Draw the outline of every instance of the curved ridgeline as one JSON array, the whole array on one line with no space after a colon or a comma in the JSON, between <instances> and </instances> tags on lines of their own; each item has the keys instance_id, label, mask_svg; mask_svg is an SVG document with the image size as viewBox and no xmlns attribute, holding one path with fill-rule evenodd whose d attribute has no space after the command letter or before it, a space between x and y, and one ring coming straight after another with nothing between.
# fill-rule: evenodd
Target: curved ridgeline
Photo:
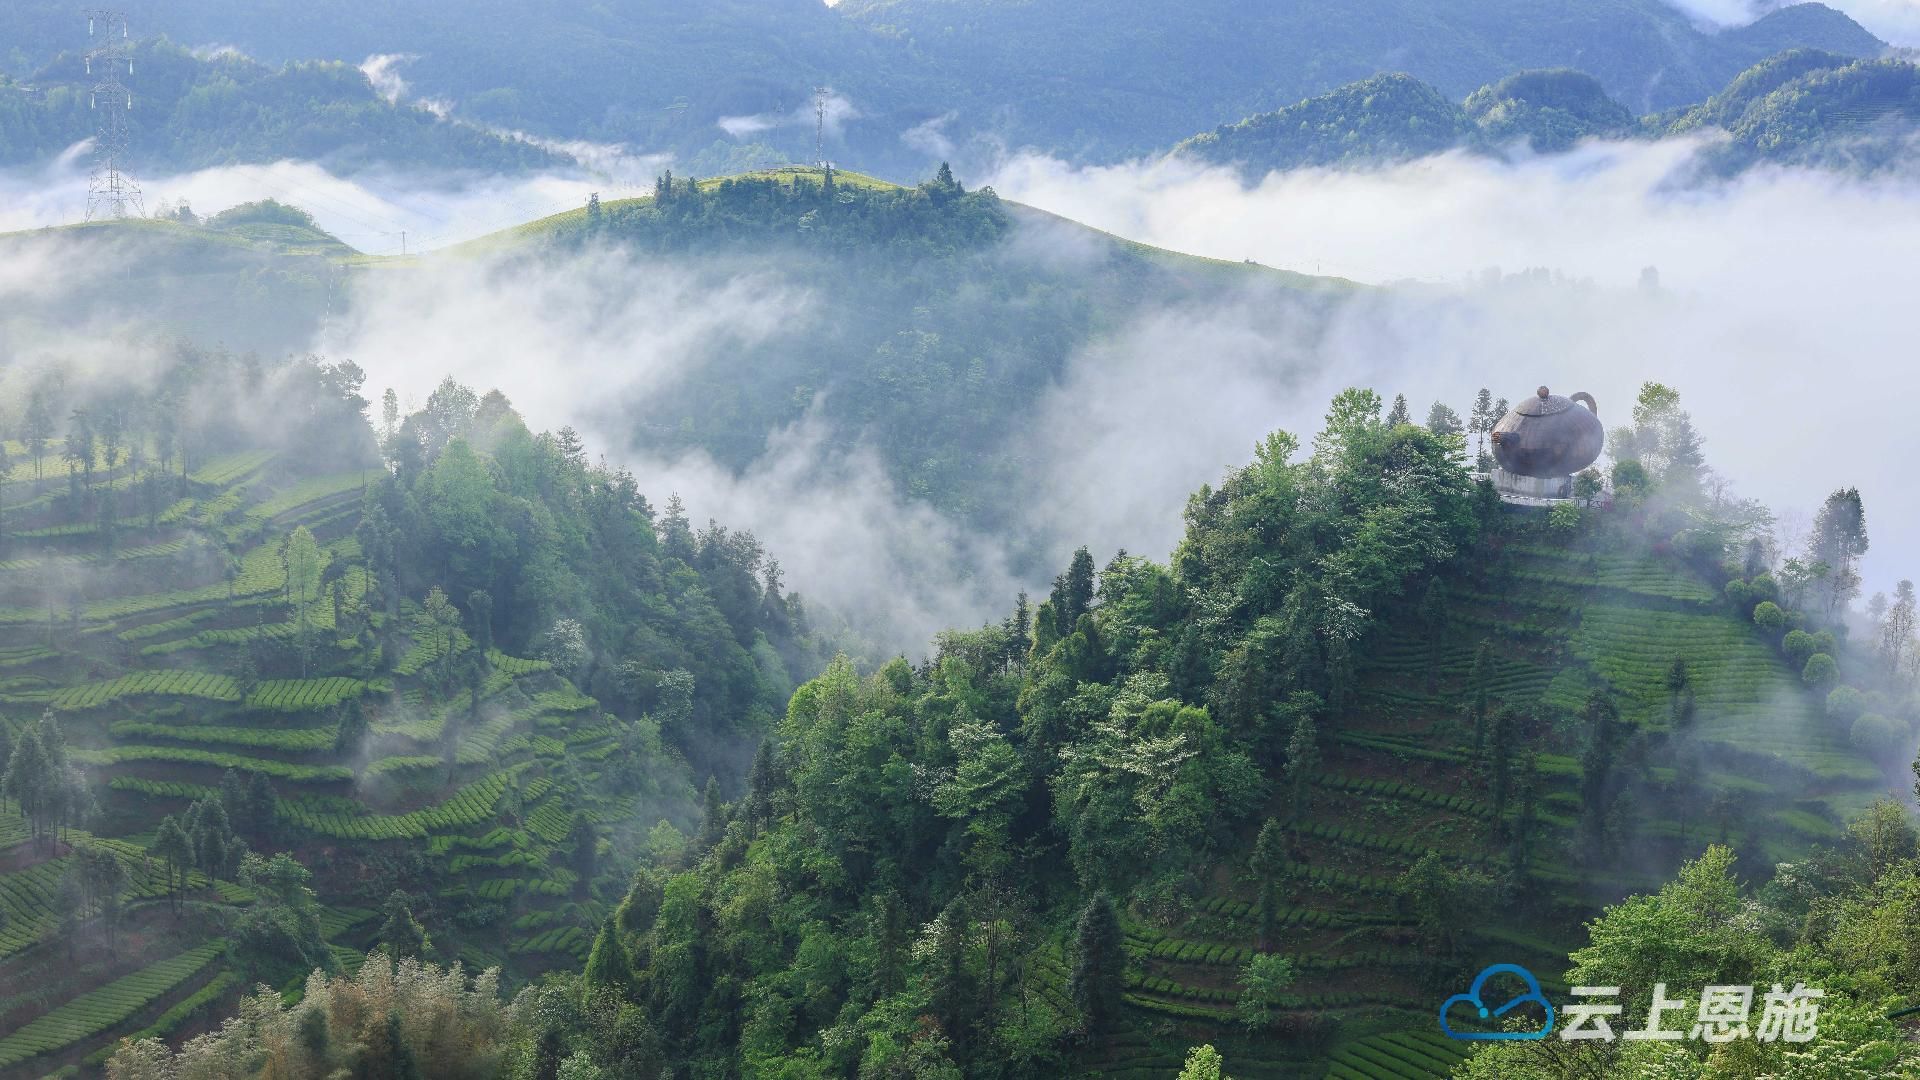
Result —
<instances>
[{"instance_id":1,"label":"curved ridgeline","mask_svg":"<svg viewBox=\"0 0 1920 1080\"><path fill-rule=\"evenodd\" d=\"M40 447L9 439L0 517L0 726L13 750L54 730L79 778L31 822L18 798L0 805L0 1076L39 1076L67 1065L96 1065L122 1034L178 1035L230 1010L235 993L257 981L294 986L315 957L352 971L378 936L388 898L398 889L432 939L433 957L522 977L579 964L624 875L659 842L700 822L695 776L736 777L797 674L813 669L802 612L760 577L762 553L751 537L654 515L627 476L589 467L572 435L530 437L501 398L443 386L434 421L410 418L397 481L374 453L352 369L292 364L247 406L284 419L295 404L324 421L263 435L221 426L239 404L193 396L231 374L220 357L174 386L205 412L164 396L116 396L81 377L29 391L63 434ZM217 803L231 828L224 853L170 856L161 818ZM238 843L258 853L289 852L311 871L315 896L287 903L238 867ZM312 949L260 934L251 914L313 920ZM64 448L69 413L88 417L97 441L90 468Z\"/></svg>"}]
</instances>

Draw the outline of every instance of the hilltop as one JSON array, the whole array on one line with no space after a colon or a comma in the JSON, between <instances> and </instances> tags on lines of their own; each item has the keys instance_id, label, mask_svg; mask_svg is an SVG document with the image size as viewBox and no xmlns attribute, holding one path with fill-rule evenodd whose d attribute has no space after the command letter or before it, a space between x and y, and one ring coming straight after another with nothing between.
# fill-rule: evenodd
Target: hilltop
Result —
<instances>
[{"instance_id":1,"label":"hilltop","mask_svg":"<svg viewBox=\"0 0 1920 1080\"><path fill-rule=\"evenodd\" d=\"M1254 175L1300 168L1360 168L1405 162L1451 150L1502 156L1518 145L1536 154L1564 152L1583 139L1634 139L1718 135L1704 150L1704 162L1713 173L1730 174L1759 163L1812 165L1863 172L1912 166L1908 145L1920 117L1920 66L1904 60L1864 60L1816 49L1795 49L1770 57L1736 75L1721 91L1697 105L1637 118L1588 73L1566 69L1519 72L1474 91L1456 104L1435 87L1403 74L1377 76L1272 112L1257 114L1179 142L1172 152L1197 160L1239 167Z\"/></svg>"},{"instance_id":2,"label":"hilltop","mask_svg":"<svg viewBox=\"0 0 1920 1080\"><path fill-rule=\"evenodd\" d=\"M791 168L695 182L667 176L653 195L569 211L428 255L383 259L268 239L247 247L232 234L169 222L86 228L74 235L120 238L130 246L114 272L163 287L156 297L136 291L82 292L43 313L47 333L63 318L141 319L203 339L275 350L306 348L330 303L334 319L350 319L356 286L398 274L423 278L465 267L510 277L517 267L566 267L586 253L608 247L630 260L655 260L716 283L751 273L762 286L806 297L807 314L700 361L675 380L631 401L611 400L638 450L667 453L701 449L729 468L743 470L765 453L767 436L812 415L824 421L830 451L874 443L897 489L980 528L1008 528L1024 478L1018 434L1077 354L1125 325L1144 308L1259 297L1309 328L1351 284L1248 264L1192 257L1127 241L941 178L911 188L836 169L829 187L818 169ZM43 231L0 238L0 245L42 249L67 234ZM267 294L231 288L240 279L258 281Z\"/></svg>"}]
</instances>

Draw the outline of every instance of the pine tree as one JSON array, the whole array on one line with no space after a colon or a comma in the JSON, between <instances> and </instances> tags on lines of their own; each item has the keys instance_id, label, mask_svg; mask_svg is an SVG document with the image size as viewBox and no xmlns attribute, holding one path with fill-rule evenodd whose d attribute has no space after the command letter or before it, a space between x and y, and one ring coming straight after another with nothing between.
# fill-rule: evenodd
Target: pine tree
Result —
<instances>
[{"instance_id":1,"label":"pine tree","mask_svg":"<svg viewBox=\"0 0 1920 1080\"><path fill-rule=\"evenodd\" d=\"M1073 967L1069 979L1070 996L1082 1015L1085 1031L1101 1032L1109 1018L1116 1012L1124 983L1125 964L1124 939L1114 901L1105 891L1099 891L1091 898L1080 914L1076 924Z\"/></svg>"},{"instance_id":2,"label":"pine tree","mask_svg":"<svg viewBox=\"0 0 1920 1080\"><path fill-rule=\"evenodd\" d=\"M745 814L750 840L758 838L759 830L770 822L771 817L775 783L774 749L770 737L763 737L756 750L749 772Z\"/></svg>"},{"instance_id":3,"label":"pine tree","mask_svg":"<svg viewBox=\"0 0 1920 1080\"><path fill-rule=\"evenodd\" d=\"M1897 679L1904 677L1906 666L1912 652L1916 630L1920 630L1920 601L1917 601L1914 581L1902 579L1896 587L1894 599L1888 609L1881 628L1880 648L1887 662L1890 673Z\"/></svg>"},{"instance_id":4,"label":"pine tree","mask_svg":"<svg viewBox=\"0 0 1920 1080\"><path fill-rule=\"evenodd\" d=\"M1492 674L1492 646L1490 640L1483 638L1476 648L1469 674L1466 706L1472 730L1472 752L1477 759L1484 747L1485 725L1489 703L1489 690Z\"/></svg>"},{"instance_id":5,"label":"pine tree","mask_svg":"<svg viewBox=\"0 0 1920 1080\"><path fill-rule=\"evenodd\" d=\"M1584 712L1589 726L1588 743L1581 759L1582 771L1580 789L1582 808L1581 827L1590 852L1597 853L1605 840L1611 790L1610 777L1614 754L1614 731L1617 711L1604 691L1596 690L1589 696Z\"/></svg>"},{"instance_id":6,"label":"pine tree","mask_svg":"<svg viewBox=\"0 0 1920 1080\"><path fill-rule=\"evenodd\" d=\"M1429 690L1437 684L1441 651L1446 635L1448 611L1444 583L1436 576L1429 580L1419 607L1419 617L1427 633L1426 678Z\"/></svg>"},{"instance_id":7,"label":"pine tree","mask_svg":"<svg viewBox=\"0 0 1920 1080\"><path fill-rule=\"evenodd\" d=\"M576 811L572 818L566 840L571 868L577 876L575 887L576 895L584 896L589 892L597 868L598 844L598 835L593 823L584 811Z\"/></svg>"},{"instance_id":8,"label":"pine tree","mask_svg":"<svg viewBox=\"0 0 1920 1080\"><path fill-rule=\"evenodd\" d=\"M1317 738L1317 728L1311 715L1303 713L1299 718L1288 741L1285 775L1290 787L1292 820L1297 828L1302 822L1313 775L1319 767L1320 755Z\"/></svg>"},{"instance_id":9,"label":"pine tree","mask_svg":"<svg viewBox=\"0 0 1920 1080\"><path fill-rule=\"evenodd\" d=\"M1069 637L1077 626L1080 616L1090 612L1095 591L1095 573L1093 561L1087 547L1080 547L1074 554L1067 571L1055 579L1050 600L1053 610L1057 638Z\"/></svg>"},{"instance_id":10,"label":"pine tree","mask_svg":"<svg viewBox=\"0 0 1920 1080\"><path fill-rule=\"evenodd\" d=\"M1829 621L1837 621L1839 614L1859 591L1858 559L1870 548L1862 500L1856 487L1835 490L1826 500L1814 521L1811 548L1813 558L1828 565L1830 572L1825 583L1827 614Z\"/></svg>"},{"instance_id":11,"label":"pine tree","mask_svg":"<svg viewBox=\"0 0 1920 1080\"><path fill-rule=\"evenodd\" d=\"M1259 832L1249 866L1257 881L1258 895L1258 946L1263 952L1276 948L1279 928L1279 899L1278 879L1285 870L1288 862L1282 828L1277 821L1268 819Z\"/></svg>"},{"instance_id":12,"label":"pine tree","mask_svg":"<svg viewBox=\"0 0 1920 1080\"><path fill-rule=\"evenodd\" d=\"M702 805L703 814L701 830L697 840L698 848L701 853L713 850L724 839L727 820L727 809L720 792L717 778L711 774L703 792Z\"/></svg>"},{"instance_id":13,"label":"pine tree","mask_svg":"<svg viewBox=\"0 0 1920 1080\"><path fill-rule=\"evenodd\" d=\"M471 623L474 646L481 657L486 658L493 648L493 600L491 594L485 590L477 589L469 593L468 615Z\"/></svg>"},{"instance_id":14,"label":"pine tree","mask_svg":"<svg viewBox=\"0 0 1920 1080\"><path fill-rule=\"evenodd\" d=\"M342 703L338 710L339 716L334 743L334 753L355 758L362 752L369 730L369 723L359 698L352 698Z\"/></svg>"},{"instance_id":15,"label":"pine tree","mask_svg":"<svg viewBox=\"0 0 1920 1080\"><path fill-rule=\"evenodd\" d=\"M1513 833L1509 856L1516 877L1524 878L1530 868L1531 862L1533 834L1537 824L1537 810L1536 803L1538 788L1537 755L1530 749L1523 757L1516 788L1520 807L1517 825Z\"/></svg>"},{"instance_id":16,"label":"pine tree","mask_svg":"<svg viewBox=\"0 0 1920 1080\"><path fill-rule=\"evenodd\" d=\"M1410 423L1410 413L1404 394L1396 394L1390 410L1386 418L1386 425L1391 427Z\"/></svg>"},{"instance_id":17,"label":"pine tree","mask_svg":"<svg viewBox=\"0 0 1920 1080\"><path fill-rule=\"evenodd\" d=\"M1670 666L1665 680L1670 696L1670 724L1676 728L1684 727L1692 721L1695 709L1695 696L1691 684L1691 678L1687 662L1683 657L1676 657Z\"/></svg>"},{"instance_id":18,"label":"pine tree","mask_svg":"<svg viewBox=\"0 0 1920 1080\"><path fill-rule=\"evenodd\" d=\"M603 922L595 939L584 970L584 981L590 987L602 987L625 992L633 987L634 975L625 947L620 940L613 918L610 914Z\"/></svg>"},{"instance_id":19,"label":"pine tree","mask_svg":"<svg viewBox=\"0 0 1920 1080\"><path fill-rule=\"evenodd\" d=\"M1512 708L1503 708L1495 714L1492 728L1489 760L1491 805L1490 810L1490 823L1493 834L1497 839L1502 833L1509 794L1509 772L1514 731L1519 721Z\"/></svg>"},{"instance_id":20,"label":"pine tree","mask_svg":"<svg viewBox=\"0 0 1920 1080\"><path fill-rule=\"evenodd\" d=\"M59 802L56 789L57 780L40 731L32 726L22 731L12 751L4 777L0 779L0 790L17 805L27 821L31 838L39 845L58 820Z\"/></svg>"}]
</instances>

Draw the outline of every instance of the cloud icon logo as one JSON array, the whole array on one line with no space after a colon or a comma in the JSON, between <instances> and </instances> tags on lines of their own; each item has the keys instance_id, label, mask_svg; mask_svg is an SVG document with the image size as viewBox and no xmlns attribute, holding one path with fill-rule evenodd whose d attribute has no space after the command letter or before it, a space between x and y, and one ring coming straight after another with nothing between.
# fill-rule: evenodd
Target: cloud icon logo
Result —
<instances>
[{"instance_id":1,"label":"cloud icon logo","mask_svg":"<svg viewBox=\"0 0 1920 1080\"><path fill-rule=\"evenodd\" d=\"M1537 978L1528 970L1517 965L1503 963L1489 966L1477 975L1467 993L1454 995L1443 1002L1438 1012L1441 1030L1451 1039L1474 1041L1543 1040L1554 1027L1556 1012L1543 994ZM1496 1031L1492 1032L1457 1032L1449 1025L1448 1012L1457 1003L1465 1003L1473 1007L1481 1019L1498 1018L1527 1002L1536 1002L1545 1010L1545 1025L1537 1032ZM1490 977L1502 974L1517 976L1527 985L1528 992L1512 999L1490 1011L1481 997L1482 987Z\"/></svg>"}]
</instances>

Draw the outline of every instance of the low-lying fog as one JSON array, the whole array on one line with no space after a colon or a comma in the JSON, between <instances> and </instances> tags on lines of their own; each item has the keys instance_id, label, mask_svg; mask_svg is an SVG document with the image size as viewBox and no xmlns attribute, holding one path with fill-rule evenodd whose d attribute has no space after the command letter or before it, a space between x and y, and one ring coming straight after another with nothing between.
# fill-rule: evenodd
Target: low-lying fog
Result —
<instances>
[{"instance_id":1,"label":"low-lying fog","mask_svg":"<svg viewBox=\"0 0 1920 1080\"><path fill-rule=\"evenodd\" d=\"M1088 346L1037 409L1036 433L1059 429L1044 418L1071 409L1076 437L1041 443L1046 514L1029 523L1060 563L1077 544L1164 556L1178 537L1185 494L1249 458L1254 441L1275 426L1310 434L1334 391L1354 383L1408 396L1417 419L1439 398L1464 414L1479 386L1513 399L1539 384L1594 393L1608 422L1623 422L1641 381L1675 384L1707 442L1708 460L1743 494L1804 514L1839 485L1862 489L1874 543L1865 568L1870 593L1920 569L1920 499L1903 468L1920 450L1912 409L1911 251L1920 250L1920 183L1904 178L1857 180L1826 172L1759 169L1722 183L1687 180L1688 143L1588 145L1569 155L1504 162L1457 154L1364 173L1308 171L1254 180L1173 160L1088 168L1022 155L964 181L1128 237L1171 249L1365 281L1326 330L1304 335L1253 292L1143 310L1117 334ZM1003 538L974 535L928 508L904 503L871 453L828 451L813 419L772 437L760 462L735 475L700 457L656 461L632 451L620 404L701 363L703 356L809 317L807 291L746 275L721 287L698 286L673 262L601 251L528 277L472 260L398 285L385 274L312 347L367 367L374 390L391 385L417 404L444 375L506 392L536 428L571 424L635 472L656 503L678 489L695 516L755 530L784 563L793 587L874 620L876 635L912 651L937 627L1000 617L1016 589L1045 587L1007 571ZM584 173L521 178L332 177L312 165L285 163L147 181L148 205L187 198L203 214L246 199L272 197L302 205L350 243L378 254L445 244L621 191ZM84 204L84 175L73 161L0 177L0 228L71 221ZM54 265L0 276L0 305L48 289Z\"/></svg>"}]
</instances>

